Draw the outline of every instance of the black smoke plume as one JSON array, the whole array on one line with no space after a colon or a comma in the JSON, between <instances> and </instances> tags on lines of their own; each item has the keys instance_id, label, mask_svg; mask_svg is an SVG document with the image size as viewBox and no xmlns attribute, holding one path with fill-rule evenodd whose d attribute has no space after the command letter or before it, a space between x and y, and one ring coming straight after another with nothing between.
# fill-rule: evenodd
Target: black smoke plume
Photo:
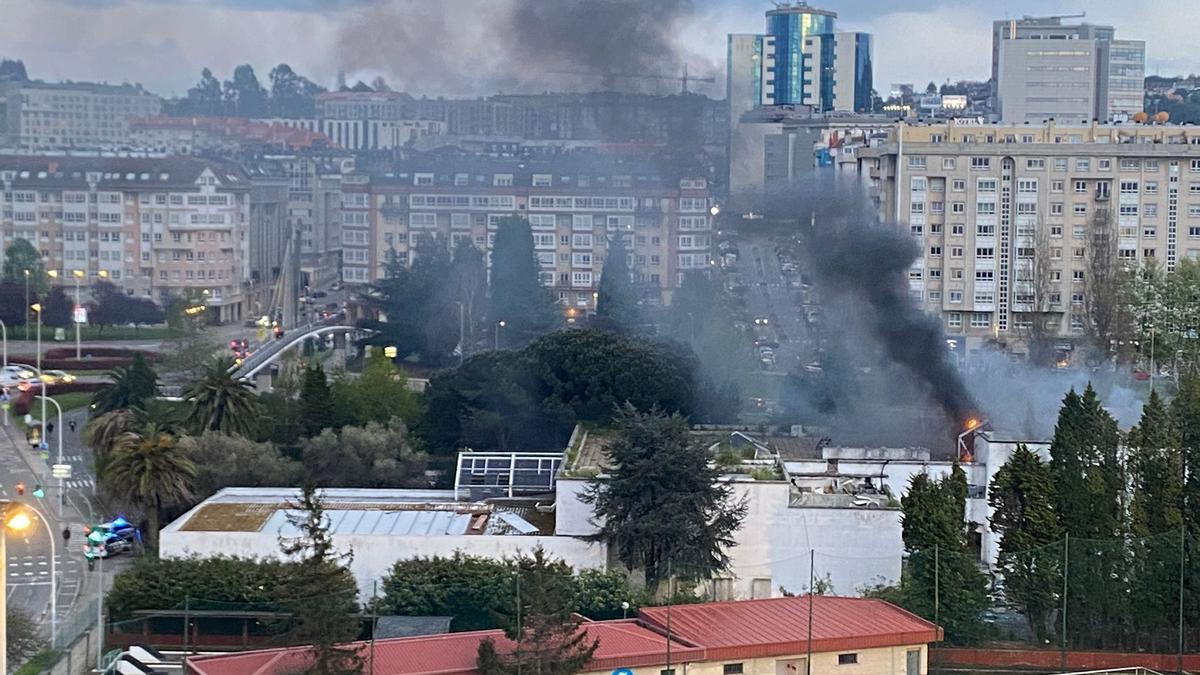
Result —
<instances>
[{"instance_id":1,"label":"black smoke plume","mask_svg":"<svg viewBox=\"0 0 1200 675\"><path fill-rule=\"evenodd\" d=\"M695 73L714 70L714 64L682 47L677 40L681 25L694 15L691 0L375 0L340 27L339 40L341 67L352 75L382 74L395 90L458 94L467 91L490 94L498 90L508 93L527 93L555 89L562 91L603 88L649 92L659 91L663 82L631 75L677 74L688 61Z\"/></svg>"}]
</instances>

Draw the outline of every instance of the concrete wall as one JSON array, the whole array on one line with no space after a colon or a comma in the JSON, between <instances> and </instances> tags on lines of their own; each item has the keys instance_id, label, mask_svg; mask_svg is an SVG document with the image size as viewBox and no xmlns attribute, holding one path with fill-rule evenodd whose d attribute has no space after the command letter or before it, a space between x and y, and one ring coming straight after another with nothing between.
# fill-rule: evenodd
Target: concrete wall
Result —
<instances>
[{"instance_id":1,"label":"concrete wall","mask_svg":"<svg viewBox=\"0 0 1200 675\"><path fill-rule=\"evenodd\" d=\"M894 509L832 508L789 508L789 485L781 480L734 483L735 496L747 499L749 513L735 537L738 544L730 550L735 596L743 598L752 597L757 589L760 596L764 585L769 584L769 596L780 596L780 586L793 593L800 593L808 589L810 549L813 553L815 577L829 578L837 595L857 595L861 587L885 581L898 581L903 550L899 511Z\"/></svg>"},{"instance_id":2,"label":"concrete wall","mask_svg":"<svg viewBox=\"0 0 1200 675\"><path fill-rule=\"evenodd\" d=\"M865 649L849 652L857 655L857 664L839 664L839 652L814 653L811 674L819 675L906 675L906 655L909 650L921 651L920 671L911 675L922 675L928 672L927 657L928 648L924 645ZM725 664L741 663L743 675L804 675L806 654L802 652L792 655L738 659L715 660L691 664L687 669L687 675L723 675ZM634 675L641 675L638 669Z\"/></svg>"},{"instance_id":3,"label":"concrete wall","mask_svg":"<svg viewBox=\"0 0 1200 675\"><path fill-rule=\"evenodd\" d=\"M589 479L560 478L556 482L555 523L555 534L561 536L586 536L594 534L598 531L598 526L591 521L593 505L582 502L580 498L589 483Z\"/></svg>"},{"instance_id":4,"label":"concrete wall","mask_svg":"<svg viewBox=\"0 0 1200 675\"><path fill-rule=\"evenodd\" d=\"M532 551L540 544L550 556L561 558L577 569L604 569L606 562L605 546L570 537L466 535L456 536L418 536L334 535L333 540L338 551L353 551L353 559L350 568L355 577L362 598L370 597L373 582L381 579L396 561L413 557L448 556L460 551L465 554L499 558ZM261 558L279 558L279 543L274 532L206 532L165 530L161 533L160 552L161 557L212 556L222 555Z\"/></svg>"}]
</instances>

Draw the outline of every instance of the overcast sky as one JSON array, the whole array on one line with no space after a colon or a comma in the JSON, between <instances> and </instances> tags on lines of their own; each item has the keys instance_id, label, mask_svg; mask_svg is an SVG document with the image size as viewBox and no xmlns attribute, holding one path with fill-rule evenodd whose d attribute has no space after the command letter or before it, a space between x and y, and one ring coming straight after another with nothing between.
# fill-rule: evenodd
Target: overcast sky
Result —
<instances>
[{"instance_id":1,"label":"overcast sky","mask_svg":"<svg viewBox=\"0 0 1200 675\"><path fill-rule=\"evenodd\" d=\"M497 82L478 75L494 57L486 51L488 14L506 0L0 0L0 56L22 58L33 78L138 82L164 96L182 94L197 81L200 69L206 65L224 80L238 63L251 63L263 81L271 67L282 61L325 86L332 86L340 69L353 79L384 75L394 87L436 95L488 94ZM989 72L991 20L1028 14L1075 13L1086 7L1088 22L1114 24L1118 37L1147 41L1148 74L1200 73L1200 41L1193 32L1200 23L1200 3L1195 0L910 0L829 0L812 4L837 11L840 30L862 30L875 34L875 87L885 93L892 82L924 83L949 79L986 79ZM646 6L678 5L674 47L687 54L692 72L715 71L721 95L726 33L762 31L767 0L645 0ZM434 24L405 21L410 11L430 12L433 7L449 7L450 17ZM467 71L438 76L454 63L467 65ZM505 84L528 89L536 75ZM438 55L427 63L415 63L423 53ZM531 0L554 2L604 2L608 0ZM513 70L509 65L497 65L496 70Z\"/></svg>"}]
</instances>

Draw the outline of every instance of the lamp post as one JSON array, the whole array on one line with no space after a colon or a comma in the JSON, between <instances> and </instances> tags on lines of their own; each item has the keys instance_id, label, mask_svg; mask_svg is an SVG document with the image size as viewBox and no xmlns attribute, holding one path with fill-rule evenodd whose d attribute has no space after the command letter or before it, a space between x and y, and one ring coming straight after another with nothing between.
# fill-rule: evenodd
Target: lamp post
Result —
<instances>
[{"instance_id":1,"label":"lamp post","mask_svg":"<svg viewBox=\"0 0 1200 675\"><path fill-rule=\"evenodd\" d=\"M6 324L0 319L0 334L2 334L3 354L3 366L7 367L8 363L7 348L7 331Z\"/></svg>"},{"instance_id":2,"label":"lamp post","mask_svg":"<svg viewBox=\"0 0 1200 675\"><path fill-rule=\"evenodd\" d=\"M41 339L42 313L43 306L39 303L33 303L30 307L37 316L36 347L36 369L40 378L42 371L41 364L42 356Z\"/></svg>"},{"instance_id":3,"label":"lamp post","mask_svg":"<svg viewBox=\"0 0 1200 675\"><path fill-rule=\"evenodd\" d=\"M81 359L81 322L76 319L75 312L82 306L81 295L81 280L85 275L85 271L76 269L71 272L75 280L75 305L72 312L72 322L74 323L76 348L76 360Z\"/></svg>"},{"instance_id":4,"label":"lamp post","mask_svg":"<svg viewBox=\"0 0 1200 675\"><path fill-rule=\"evenodd\" d=\"M63 411L60 404L55 400L46 396L46 384L44 378L42 381L42 395L38 396L42 401L42 412L43 430L42 435L43 441L46 437L45 429L46 425L45 405L47 401L53 404L57 411L59 432L57 436L57 464L63 464L64 460L63 455ZM58 479L59 487L59 517L64 519L64 486L63 477Z\"/></svg>"},{"instance_id":5,"label":"lamp post","mask_svg":"<svg viewBox=\"0 0 1200 675\"><path fill-rule=\"evenodd\" d=\"M0 501L0 673L7 673L7 574L6 535L8 530L23 531L29 527L30 521L29 516L20 510L15 503L8 501Z\"/></svg>"},{"instance_id":6,"label":"lamp post","mask_svg":"<svg viewBox=\"0 0 1200 675\"><path fill-rule=\"evenodd\" d=\"M506 323L503 319L497 322L495 333L494 346L494 350L499 350L500 329L506 326Z\"/></svg>"}]
</instances>

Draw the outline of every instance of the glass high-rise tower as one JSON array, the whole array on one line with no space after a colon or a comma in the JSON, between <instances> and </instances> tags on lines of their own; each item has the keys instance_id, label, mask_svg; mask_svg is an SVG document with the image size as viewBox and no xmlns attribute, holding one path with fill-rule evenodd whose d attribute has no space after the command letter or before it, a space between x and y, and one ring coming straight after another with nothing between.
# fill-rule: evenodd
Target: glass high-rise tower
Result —
<instances>
[{"instance_id":1,"label":"glass high-rise tower","mask_svg":"<svg viewBox=\"0 0 1200 675\"><path fill-rule=\"evenodd\" d=\"M806 58L806 53L810 45L809 40L818 35L832 35L835 31L836 13L812 7L802 1L791 5L780 5L766 13L767 35L774 37L775 59L774 86L774 104L801 104L816 99L824 98L820 91L822 74L813 70Z\"/></svg>"}]
</instances>

